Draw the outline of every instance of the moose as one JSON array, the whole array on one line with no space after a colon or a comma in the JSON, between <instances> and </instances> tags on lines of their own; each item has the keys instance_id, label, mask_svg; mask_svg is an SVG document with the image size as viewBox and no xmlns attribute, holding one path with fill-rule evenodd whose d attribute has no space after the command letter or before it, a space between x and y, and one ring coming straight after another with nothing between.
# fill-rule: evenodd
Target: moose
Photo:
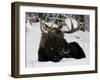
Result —
<instances>
[{"instance_id":1,"label":"moose","mask_svg":"<svg viewBox=\"0 0 100 80\"><path fill-rule=\"evenodd\" d=\"M72 42L68 43L64 38L64 33L61 29L61 27L57 26L59 27L53 27L53 23L51 26L47 26L49 25L45 22L43 21L40 21L40 28L42 33L41 38L40 44L38 52L38 61L46 62L47 61L58 62L63 58L73 58L78 59L85 58L86 56L83 50L80 45L76 42Z\"/></svg>"}]
</instances>

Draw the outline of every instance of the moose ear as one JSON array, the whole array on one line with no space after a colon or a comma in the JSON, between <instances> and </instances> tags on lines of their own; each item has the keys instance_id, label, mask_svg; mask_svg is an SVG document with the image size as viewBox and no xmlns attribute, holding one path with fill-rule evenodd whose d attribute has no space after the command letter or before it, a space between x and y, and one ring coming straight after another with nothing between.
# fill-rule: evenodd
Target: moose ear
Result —
<instances>
[{"instance_id":1,"label":"moose ear","mask_svg":"<svg viewBox=\"0 0 100 80\"><path fill-rule=\"evenodd\" d=\"M50 28L46 23L47 22L41 21L40 24L40 28L43 34L44 33L48 33L48 32Z\"/></svg>"}]
</instances>

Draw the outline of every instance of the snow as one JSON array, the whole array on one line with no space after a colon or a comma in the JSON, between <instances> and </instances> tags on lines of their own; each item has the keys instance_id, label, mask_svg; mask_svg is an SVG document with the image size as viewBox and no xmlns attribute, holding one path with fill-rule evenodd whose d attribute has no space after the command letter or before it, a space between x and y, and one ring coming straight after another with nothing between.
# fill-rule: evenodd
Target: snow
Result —
<instances>
[{"instance_id":1,"label":"snow","mask_svg":"<svg viewBox=\"0 0 100 80\"><path fill-rule=\"evenodd\" d=\"M42 67L46 66L44 67L48 66L46 67L55 66L64 66L62 65L66 66L64 65L68 66L72 66L75 65L73 66L77 65L75 66L80 65L85 65L89 64L89 60L90 59L89 57L90 53L89 49L90 51L89 46L90 48L89 44L90 46L89 42L90 44L89 37L89 32L85 31L87 32L78 31L71 34L66 34L65 32L64 37L68 42L72 42L74 41L78 42L83 49L86 55L86 58L80 59L68 58L64 58L59 62L55 62L57 63L49 61L47 62L39 62L38 59L38 53L39 45L41 38L40 23L41 22L36 22L38 23L34 23L31 25L30 26L27 22L26 25L27 27L27 23L30 28L31 29L26 32L26 44L25 42L26 46L25 61L26 67Z\"/></svg>"}]
</instances>

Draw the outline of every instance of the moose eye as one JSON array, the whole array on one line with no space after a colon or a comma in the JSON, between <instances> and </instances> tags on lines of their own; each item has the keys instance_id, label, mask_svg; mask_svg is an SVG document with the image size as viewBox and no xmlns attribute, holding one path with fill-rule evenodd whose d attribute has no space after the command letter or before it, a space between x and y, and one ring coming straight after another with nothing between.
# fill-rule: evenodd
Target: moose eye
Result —
<instances>
[{"instance_id":1,"label":"moose eye","mask_svg":"<svg viewBox=\"0 0 100 80\"><path fill-rule=\"evenodd\" d=\"M47 25L46 28L48 27Z\"/></svg>"}]
</instances>

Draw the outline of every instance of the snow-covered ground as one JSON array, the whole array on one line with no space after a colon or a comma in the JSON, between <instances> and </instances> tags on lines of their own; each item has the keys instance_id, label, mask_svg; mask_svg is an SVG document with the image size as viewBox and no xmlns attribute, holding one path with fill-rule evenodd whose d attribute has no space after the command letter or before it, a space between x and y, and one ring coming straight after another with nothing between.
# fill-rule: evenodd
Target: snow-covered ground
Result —
<instances>
[{"instance_id":1,"label":"snow-covered ground","mask_svg":"<svg viewBox=\"0 0 100 80\"><path fill-rule=\"evenodd\" d=\"M26 25L27 29L26 36L26 49L25 58L26 62L25 60L26 67L42 67L46 66L44 67L49 66L47 67L52 66L64 66L62 65L66 66L64 65L68 66L83 65L89 64L89 60L90 50L89 52L90 48L89 43L90 43L89 38L89 32L86 32L78 31L74 33L70 34L64 34L64 38L69 42L73 42L74 41L78 42L83 49L86 55L86 58L82 59L65 58L64 58L59 62L55 63L55 62L48 61L50 62L39 62L38 59L38 53L39 45L41 38L40 24L38 21L37 23L33 23L31 26L28 22ZM29 26L29 30L28 28Z\"/></svg>"}]
</instances>

